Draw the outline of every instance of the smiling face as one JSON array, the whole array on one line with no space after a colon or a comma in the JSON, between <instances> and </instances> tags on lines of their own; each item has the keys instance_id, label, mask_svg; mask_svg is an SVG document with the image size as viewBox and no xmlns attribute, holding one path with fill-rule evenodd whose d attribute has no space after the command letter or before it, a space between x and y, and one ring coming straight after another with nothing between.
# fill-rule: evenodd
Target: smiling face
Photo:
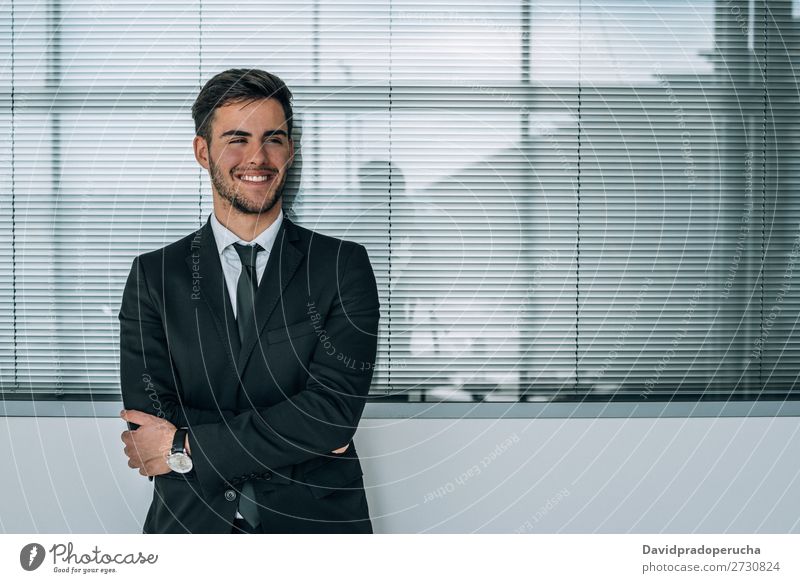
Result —
<instances>
[{"instance_id":1,"label":"smiling face","mask_svg":"<svg viewBox=\"0 0 800 583\"><path fill-rule=\"evenodd\" d=\"M275 99L261 99L253 101L230 103L215 109L210 128L210 146L203 137L195 136L194 148L197 161L209 171L215 199L219 198L235 212L246 214L266 214L280 209L282 192L294 154L293 142L288 136L285 116L282 105Z\"/></svg>"}]
</instances>

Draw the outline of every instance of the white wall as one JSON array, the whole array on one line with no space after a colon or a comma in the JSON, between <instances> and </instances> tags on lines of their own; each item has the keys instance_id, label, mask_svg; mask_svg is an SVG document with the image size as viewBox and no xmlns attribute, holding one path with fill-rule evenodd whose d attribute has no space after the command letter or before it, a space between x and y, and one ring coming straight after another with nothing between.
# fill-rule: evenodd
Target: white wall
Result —
<instances>
[{"instance_id":1,"label":"white wall","mask_svg":"<svg viewBox=\"0 0 800 583\"><path fill-rule=\"evenodd\" d=\"M355 440L365 471L365 482L376 532L684 532L771 533L800 532L800 437L795 417L757 418L622 419L364 419ZM126 466L119 435L124 423L114 418L0 417L0 456L2 488L0 499L0 531L8 533L52 533L139 532L153 491L151 483Z\"/></svg>"}]
</instances>

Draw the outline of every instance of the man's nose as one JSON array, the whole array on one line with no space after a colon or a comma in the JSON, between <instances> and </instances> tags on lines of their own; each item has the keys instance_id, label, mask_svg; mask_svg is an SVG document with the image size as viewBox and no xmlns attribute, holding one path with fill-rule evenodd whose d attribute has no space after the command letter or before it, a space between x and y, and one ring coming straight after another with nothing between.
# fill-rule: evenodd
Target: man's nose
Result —
<instances>
[{"instance_id":1,"label":"man's nose","mask_svg":"<svg viewBox=\"0 0 800 583\"><path fill-rule=\"evenodd\" d=\"M254 145L248 153L248 162L254 165L261 165L267 162L269 158L268 159L267 147L266 142L258 145Z\"/></svg>"}]
</instances>

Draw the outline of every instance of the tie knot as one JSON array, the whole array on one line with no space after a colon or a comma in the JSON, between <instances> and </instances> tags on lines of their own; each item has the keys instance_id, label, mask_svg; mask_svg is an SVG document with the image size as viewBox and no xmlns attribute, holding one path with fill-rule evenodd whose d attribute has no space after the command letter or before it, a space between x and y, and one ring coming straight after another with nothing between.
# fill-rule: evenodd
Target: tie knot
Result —
<instances>
[{"instance_id":1,"label":"tie knot","mask_svg":"<svg viewBox=\"0 0 800 583\"><path fill-rule=\"evenodd\" d=\"M257 253L264 250L259 244L251 245L245 245L238 243L233 243L233 246L239 257L243 266L252 267L256 266L256 259Z\"/></svg>"}]
</instances>

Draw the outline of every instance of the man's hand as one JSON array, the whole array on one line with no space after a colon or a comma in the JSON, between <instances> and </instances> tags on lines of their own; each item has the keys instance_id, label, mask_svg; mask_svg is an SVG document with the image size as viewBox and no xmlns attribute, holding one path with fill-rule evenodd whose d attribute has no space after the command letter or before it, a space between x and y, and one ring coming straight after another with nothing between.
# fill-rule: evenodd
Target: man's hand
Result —
<instances>
[{"instance_id":1,"label":"man's hand","mask_svg":"<svg viewBox=\"0 0 800 583\"><path fill-rule=\"evenodd\" d=\"M336 454L340 454L345 452L349 447L349 442L348 444L344 446L333 451L332 453Z\"/></svg>"},{"instance_id":2,"label":"man's hand","mask_svg":"<svg viewBox=\"0 0 800 583\"><path fill-rule=\"evenodd\" d=\"M121 435L122 440L125 445L124 452L129 459L127 464L132 468L138 468L141 475L146 476L152 476L164 474L171 471L165 460L170 452L176 428L173 424L162 418L134 410L123 410L120 415L122 419L140 425L138 429L134 431L126 430Z\"/></svg>"}]
</instances>

